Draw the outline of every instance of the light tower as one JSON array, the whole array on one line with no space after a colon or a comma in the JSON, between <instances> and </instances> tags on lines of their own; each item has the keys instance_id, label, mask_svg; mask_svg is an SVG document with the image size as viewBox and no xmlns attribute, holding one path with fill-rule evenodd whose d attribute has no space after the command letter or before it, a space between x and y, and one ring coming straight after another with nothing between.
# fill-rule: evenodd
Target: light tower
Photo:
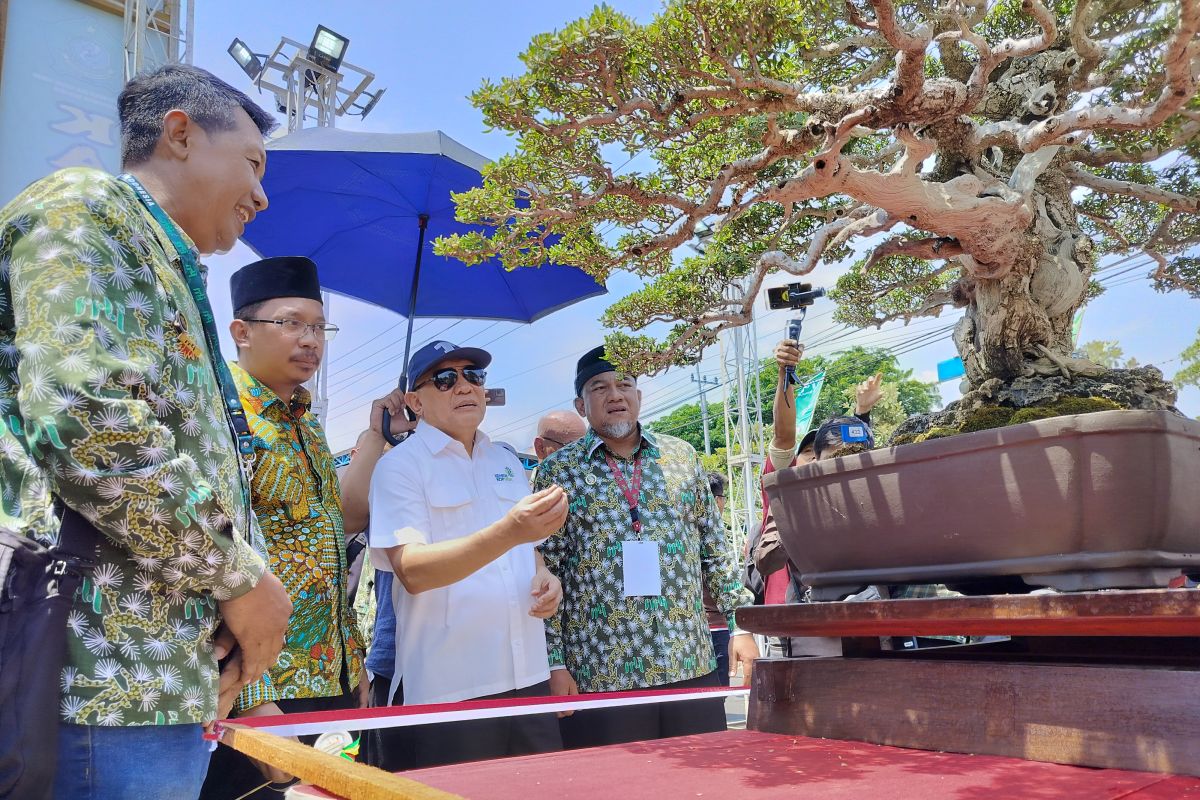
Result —
<instances>
[{"instance_id":1,"label":"light tower","mask_svg":"<svg viewBox=\"0 0 1200 800\"><path fill-rule=\"evenodd\" d=\"M373 109L385 91L368 92L368 88L374 80L374 74L345 60L349 39L323 25L318 25L308 46L283 36L271 54L256 53L241 39L235 38L227 50L231 56L261 91L268 91L273 95L277 112L286 115L288 133L303 128L310 118L317 127L335 127L336 117L353 114L365 118Z\"/></svg>"},{"instance_id":2,"label":"light tower","mask_svg":"<svg viewBox=\"0 0 1200 800\"><path fill-rule=\"evenodd\" d=\"M749 532L762 515L759 481L765 459L764 451L756 325L753 321L748 325L725 330L720 338L721 378L726 394L724 417L727 447L727 504L735 553L740 555ZM739 299L745 295L747 281L740 281L729 286L726 291L730 297Z\"/></svg>"},{"instance_id":3,"label":"light tower","mask_svg":"<svg viewBox=\"0 0 1200 800\"><path fill-rule=\"evenodd\" d=\"M758 487L765 456L762 421L756 325L753 321L748 325L725 330L719 338L721 369L721 382L725 389L724 418L728 485L726 507L730 519L731 547L739 559L748 533L761 517L761 502ZM726 297L740 301L748 290L749 280L745 279L727 286ZM711 227L704 226L697 229L693 249L702 254L706 247L705 242L713 233Z\"/></svg>"},{"instance_id":4,"label":"light tower","mask_svg":"<svg viewBox=\"0 0 1200 800\"><path fill-rule=\"evenodd\" d=\"M235 38L228 48L230 55L262 93L265 89L273 95L277 111L286 117L288 134L302 129L310 118L317 127L334 127L338 116L358 116L364 120L375 107L385 90L367 91L375 75L345 60L350 39L323 25L318 25L309 46L283 36L271 54L257 54L241 38ZM313 412L324 424L328 411L328 366L331 354L327 351L321 366L307 385L313 398ZM324 306L329 309L331 295L323 291ZM348 76L351 83L342 85Z\"/></svg>"}]
</instances>

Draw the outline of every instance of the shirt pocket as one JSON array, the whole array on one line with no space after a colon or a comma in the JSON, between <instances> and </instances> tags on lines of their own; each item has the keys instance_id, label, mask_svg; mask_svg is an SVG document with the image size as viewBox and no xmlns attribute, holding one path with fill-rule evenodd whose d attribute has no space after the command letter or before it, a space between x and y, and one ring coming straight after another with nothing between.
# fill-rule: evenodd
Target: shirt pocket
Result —
<instances>
[{"instance_id":1,"label":"shirt pocket","mask_svg":"<svg viewBox=\"0 0 1200 800\"><path fill-rule=\"evenodd\" d=\"M446 476L432 482L429 486L427 496L430 514L430 542L437 542L460 537L476 532L475 526L472 489L466 483Z\"/></svg>"}]
</instances>

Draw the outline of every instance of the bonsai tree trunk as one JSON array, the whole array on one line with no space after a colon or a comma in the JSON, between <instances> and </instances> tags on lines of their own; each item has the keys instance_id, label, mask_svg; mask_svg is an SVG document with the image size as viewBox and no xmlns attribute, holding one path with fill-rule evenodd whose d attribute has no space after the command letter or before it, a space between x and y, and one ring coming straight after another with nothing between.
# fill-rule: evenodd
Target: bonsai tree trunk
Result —
<instances>
[{"instance_id":1,"label":"bonsai tree trunk","mask_svg":"<svg viewBox=\"0 0 1200 800\"><path fill-rule=\"evenodd\" d=\"M1085 300L1093 263L1091 241L1080 231L1064 180L1048 171L1033 193L1031 204L1036 210L1032 223L1013 243L1018 249L1011 270L997 278L986 277L986 272L965 275L956 289L959 302L966 304L966 313L956 326L954 339L963 360L969 385L975 389L991 378L1007 382L1022 376L1060 374L1069 378L1071 374L1098 375L1103 368L1073 356L1072 325L1074 314Z\"/></svg>"}]
</instances>

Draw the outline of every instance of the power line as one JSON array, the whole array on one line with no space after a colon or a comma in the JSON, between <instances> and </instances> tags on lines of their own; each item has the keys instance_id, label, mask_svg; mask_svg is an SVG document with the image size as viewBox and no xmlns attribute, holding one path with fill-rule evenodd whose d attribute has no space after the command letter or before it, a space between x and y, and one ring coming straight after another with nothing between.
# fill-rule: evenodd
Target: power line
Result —
<instances>
[{"instance_id":1,"label":"power line","mask_svg":"<svg viewBox=\"0 0 1200 800\"><path fill-rule=\"evenodd\" d=\"M331 371L330 378L342 373L383 350L388 348L403 340L397 339L389 342L382 347L349 364L339 364L339 368ZM407 319L403 319L359 345L340 355L340 360L370 344L377 342L381 336L405 323ZM429 320L416 327L413 332L414 335L430 324L433 320Z\"/></svg>"}]
</instances>

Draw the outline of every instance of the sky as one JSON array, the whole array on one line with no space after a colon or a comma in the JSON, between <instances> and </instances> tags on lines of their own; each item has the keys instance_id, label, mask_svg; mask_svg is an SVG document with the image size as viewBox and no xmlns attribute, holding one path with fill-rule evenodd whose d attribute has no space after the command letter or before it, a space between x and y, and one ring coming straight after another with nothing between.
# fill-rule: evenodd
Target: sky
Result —
<instances>
[{"instance_id":1,"label":"sky","mask_svg":"<svg viewBox=\"0 0 1200 800\"><path fill-rule=\"evenodd\" d=\"M373 88L388 90L367 120L340 117L338 128L387 132L440 130L491 159L512 151L514 142L502 132L485 130L481 114L466 97L484 81L521 73L520 54L536 34L556 29L590 12L594 0L524 0L503 4L473 0L449 0L439 3L289 0L207 0L196 4L192 61L256 96L251 83L226 51L235 36L260 53L272 51L282 36L307 43L320 23L351 39L345 60L375 74ZM640 285L633 276L617 274L608 281L609 295L584 301L532 324L417 319L413 347L435 337L486 348L494 355L487 384L506 389L507 405L488 409L483 428L493 437L529 451L538 417L549 410L571 407L574 364L581 354L602 342L606 331L597 320L607 305ZM371 401L393 389L401 370L405 324L399 315L349 298L333 296L327 316L342 329L326 351L330 405L325 427L334 452L350 447L366 423ZM1169 378L1180 368L1179 353L1196 338L1200 327L1200 303L1181 294L1161 295L1135 277L1149 269L1115 275L1141 258L1112 269L1114 287L1087 306L1080 341L1099 339L1119 341L1127 357L1159 365ZM848 332L832 321L833 303L819 300L806 321L802 338L811 343L808 353L829 355L854 344L891 346L912 341L899 362L921 379L936 380L936 364L957 355L947 333L937 333L961 313L949 310L940 320L914 320L907 330L900 323L861 332ZM694 369L674 370L642 381L644 420L697 398ZM240 244L230 253L208 259L214 310L219 321L230 319L228 275L256 257L250 249ZM754 332L760 358L766 358L783 335L788 313L767 311L760 302ZM608 4L640 21L648 21L661 5L655 0L611 0ZM715 345L706 352L699 368L703 378L721 380L721 358ZM846 264L824 264L805 280L830 288ZM1178 407L1190 416L1200 416L1200 389L1182 391ZM958 397L956 382L939 385L945 403ZM767 280L768 287L787 282L780 276ZM721 389L709 392L709 401L721 399ZM226 332L222 347L234 352ZM269 96L261 98L265 108L274 106Z\"/></svg>"}]
</instances>

